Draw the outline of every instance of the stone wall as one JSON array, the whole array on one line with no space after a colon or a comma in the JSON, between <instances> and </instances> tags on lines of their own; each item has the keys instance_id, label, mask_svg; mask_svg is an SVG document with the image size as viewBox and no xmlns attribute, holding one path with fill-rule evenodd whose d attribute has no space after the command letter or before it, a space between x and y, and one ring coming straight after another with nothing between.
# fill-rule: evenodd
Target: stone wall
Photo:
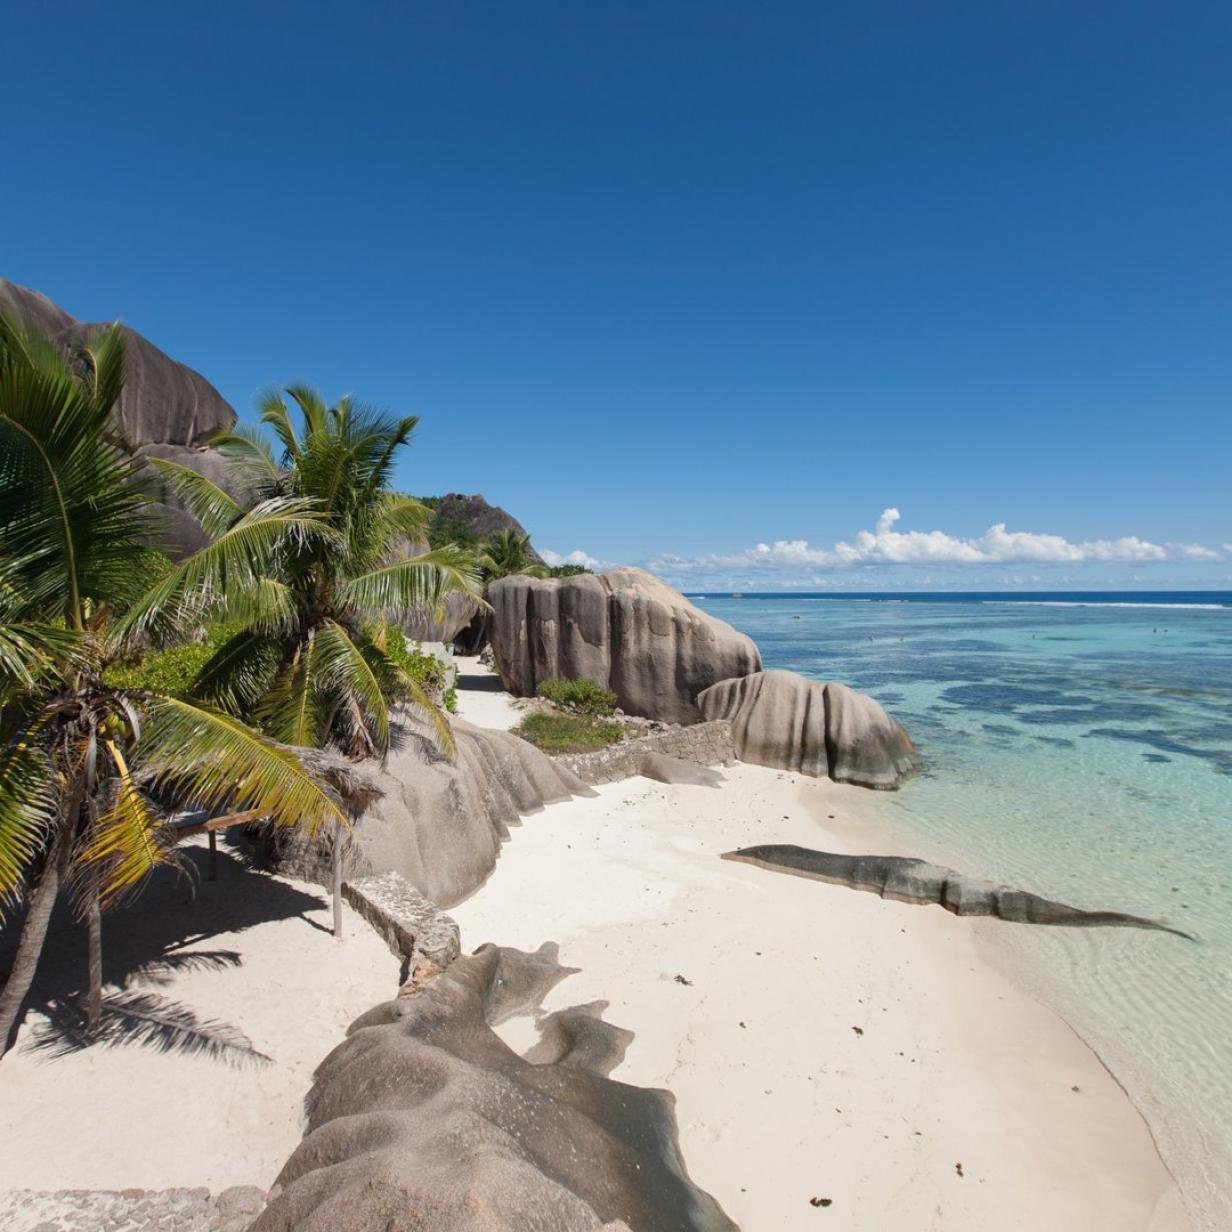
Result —
<instances>
[{"instance_id":1,"label":"stone wall","mask_svg":"<svg viewBox=\"0 0 1232 1232\"><path fill-rule=\"evenodd\" d=\"M643 757L650 752L705 766L730 763L735 760L731 723L723 719L682 727L670 728L589 753L560 755L553 759L558 765L562 765L585 783L592 785L612 782L639 774Z\"/></svg>"}]
</instances>

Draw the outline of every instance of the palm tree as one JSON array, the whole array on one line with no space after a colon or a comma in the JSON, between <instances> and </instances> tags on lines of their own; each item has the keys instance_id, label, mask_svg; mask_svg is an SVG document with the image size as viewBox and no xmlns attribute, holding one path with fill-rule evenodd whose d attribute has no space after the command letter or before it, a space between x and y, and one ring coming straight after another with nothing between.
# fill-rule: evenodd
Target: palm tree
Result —
<instances>
[{"instance_id":1,"label":"palm tree","mask_svg":"<svg viewBox=\"0 0 1232 1232\"><path fill-rule=\"evenodd\" d=\"M549 577L552 571L532 552L529 534L506 528L491 534L481 547L476 560L482 574L485 597L490 583L505 577L520 575L542 578ZM482 651L488 640L490 608L486 605L481 607L465 628L460 631L455 641L460 652L473 655Z\"/></svg>"},{"instance_id":2,"label":"palm tree","mask_svg":"<svg viewBox=\"0 0 1232 1232\"><path fill-rule=\"evenodd\" d=\"M510 576L523 575L539 578L550 576L550 569L532 552L529 535L508 528L496 532L486 540L478 559L486 583Z\"/></svg>"},{"instance_id":3,"label":"palm tree","mask_svg":"<svg viewBox=\"0 0 1232 1232\"><path fill-rule=\"evenodd\" d=\"M317 828L345 822L339 807L293 754L219 709L159 693L110 686L103 672L137 632L189 607L194 586L199 604L230 591L259 598L273 558L334 544L338 536L302 495L275 495L257 504L214 541L163 578L166 562L147 546L154 531L135 462L113 440L108 419L123 384L124 339L117 326L98 332L78 354L66 355L49 340L0 318L0 910L25 898L26 909L12 969L0 995L0 1055L7 1049L36 971L54 905L62 889L71 890L90 928L90 1026L97 1026L101 991L100 908L137 889L157 865L175 862L175 831L166 818L171 804L217 812L253 811L279 825Z\"/></svg>"},{"instance_id":4,"label":"palm tree","mask_svg":"<svg viewBox=\"0 0 1232 1232\"><path fill-rule=\"evenodd\" d=\"M454 546L413 554L408 547L424 540L431 511L413 498L392 492L388 484L399 452L409 443L418 417L396 418L364 409L347 397L331 408L311 389L295 385L285 391L299 408L299 430L281 393L264 397L260 417L282 446L279 458L261 432L232 431L213 442L230 457L236 487L250 494L243 502L189 469L169 461L151 460L209 533L224 538L251 515L252 501L309 500L331 537L302 537L273 561L269 573L245 586L233 583L213 600L213 615L236 623L237 631L201 669L192 694L235 714L254 714L267 734L286 743L316 747L336 744L355 759L385 752L390 742L390 700L409 698L430 714L442 747L453 747L448 722L438 708L386 651L387 622L410 609L442 609L446 594L459 592L480 598L480 583L470 554ZM136 608L135 627L155 631L178 595L191 607L202 595L201 578L190 559L169 575L148 609Z\"/></svg>"}]
</instances>

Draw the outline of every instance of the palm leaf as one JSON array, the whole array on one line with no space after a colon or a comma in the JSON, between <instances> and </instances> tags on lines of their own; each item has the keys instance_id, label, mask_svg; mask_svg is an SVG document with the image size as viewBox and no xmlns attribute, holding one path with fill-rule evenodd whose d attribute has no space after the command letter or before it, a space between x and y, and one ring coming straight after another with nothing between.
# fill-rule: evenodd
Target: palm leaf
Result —
<instances>
[{"instance_id":1,"label":"palm leaf","mask_svg":"<svg viewBox=\"0 0 1232 1232\"><path fill-rule=\"evenodd\" d=\"M233 586L240 592L251 592L272 570L277 551L287 544L302 543L312 539L331 541L335 535L315 509L312 502L301 498L280 497L263 501L212 542L185 559L130 608L116 628L119 639L140 637L162 622L176 623L186 604L197 609L220 604Z\"/></svg>"},{"instance_id":2,"label":"palm leaf","mask_svg":"<svg viewBox=\"0 0 1232 1232\"><path fill-rule=\"evenodd\" d=\"M135 784L122 753L112 741L106 741L106 747L115 766L119 784L114 804L90 825L81 859L83 867L97 879L97 888L102 904L107 905L124 893L139 886L156 866L173 861L172 833Z\"/></svg>"},{"instance_id":3,"label":"palm leaf","mask_svg":"<svg viewBox=\"0 0 1232 1232\"><path fill-rule=\"evenodd\" d=\"M228 431L220 432L211 439L211 445L220 451L234 467L261 486L277 485L285 476L275 462L269 443L260 430L238 426Z\"/></svg>"},{"instance_id":4,"label":"palm leaf","mask_svg":"<svg viewBox=\"0 0 1232 1232\"><path fill-rule=\"evenodd\" d=\"M192 696L208 704L233 713L241 713L255 706L268 690L277 670L282 651L278 641L258 630L245 629L224 643L202 667L191 687Z\"/></svg>"},{"instance_id":5,"label":"palm leaf","mask_svg":"<svg viewBox=\"0 0 1232 1232\"><path fill-rule=\"evenodd\" d=\"M169 460L150 456L146 460L164 480L173 493L180 499L210 537L214 537L223 533L243 517L245 511L231 495L204 476L184 465Z\"/></svg>"},{"instance_id":6,"label":"palm leaf","mask_svg":"<svg viewBox=\"0 0 1232 1232\"><path fill-rule=\"evenodd\" d=\"M314 650L314 672L325 692L342 698L344 702L354 702L349 708L355 722L362 725L364 741L381 751L388 749L390 733L389 715L382 685L369 661L341 625L333 620L326 622L317 632Z\"/></svg>"},{"instance_id":7,"label":"palm leaf","mask_svg":"<svg viewBox=\"0 0 1232 1232\"><path fill-rule=\"evenodd\" d=\"M318 746L322 725L322 713L318 703L319 693L314 672L315 635L310 632L304 643L297 645L291 657L274 679L258 708L261 725L268 734L282 743L310 747Z\"/></svg>"},{"instance_id":8,"label":"palm leaf","mask_svg":"<svg viewBox=\"0 0 1232 1232\"><path fill-rule=\"evenodd\" d=\"M323 786L306 771L294 752L258 735L237 719L210 708L165 696L149 698L149 714L140 748L142 763L154 776L157 785L211 812L263 809L273 823L280 826L302 825L312 835L323 825L347 824L344 814Z\"/></svg>"},{"instance_id":9,"label":"palm leaf","mask_svg":"<svg viewBox=\"0 0 1232 1232\"><path fill-rule=\"evenodd\" d=\"M443 617L445 597L451 593L461 593L473 598L482 608L481 583L470 554L460 548L449 546L384 566L350 578L341 589L341 597L368 618L399 614L411 610L428 610L438 618Z\"/></svg>"},{"instance_id":10,"label":"palm leaf","mask_svg":"<svg viewBox=\"0 0 1232 1232\"><path fill-rule=\"evenodd\" d=\"M25 875L36 857L57 817L59 802L53 769L36 731L26 728L13 737L0 753L0 914L19 897Z\"/></svg>"}]
</instances>

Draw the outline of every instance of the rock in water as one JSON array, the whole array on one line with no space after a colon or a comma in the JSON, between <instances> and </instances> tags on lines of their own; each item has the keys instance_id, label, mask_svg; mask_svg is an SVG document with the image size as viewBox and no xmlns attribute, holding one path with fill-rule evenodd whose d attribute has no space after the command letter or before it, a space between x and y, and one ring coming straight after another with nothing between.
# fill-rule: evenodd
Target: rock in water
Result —
<instances>
[{"instance_id":1,"label":"rock in water","mask_svg":"<svg viewBox=\"0 0 1232 1232\"><path fill-rule=\"evenodd\" d=\"M341 792L357 816L345 865L347 878L398 872L428 899L442 908L454 905L482 885L496 865L501 846L521 816L576 794L593 795L593 790L533 746L510 733L476 727L456 717L451 720L457 750L450 760L435 747L427 721L406 709L398 715L392 747L384 762L350 763L335 755L313 751L302 756L329 781L346 780ZM315 842L292 828L272 833L280 865L291 873L329 884L331 871L327 837Z\"/></svg>"},{"instance_id":2,"label":"rock in water","mask_svg":"<svg viewBox=\"0 0 1232 1232\"><path fill-rule=\"evenodd\" d=\"M683 596L649 573L633 568L617 568L601 574L542 580L519 576L503 579L490 587L489 598L493 607L490 636L504 687L518 696L532 696L542 680L586 678L614 691L624 712L669 722L694 723L701 719L696 696L715 682L760 671L760 654L750 638L693 606Z\"/></svg>"},{"instance_id":3,"label":"rock in water","mask_svg":"<svg viewBox=\"0 0 1232 1232\"><path fill-rule=\"evenodd\" d=\"M536 1005L564 973L549 945L536 954L484 945L474 955L459 959L416 995L376 1007L353 1022L346 1040L319 1066L308 1100L308 1132L277 1178L280 1191L249 1232L492 1232L533 1228L547 1232L599 1232L600 1227L651 1232L733 1232L735 1227L711 1196L691 1184L680 1154L671 1094L616 1082L606 1076L621 1057L631 1036L600 1019L601 1004L561 1011L545 1020L543 1040L526 1059L509 1049L491 1026L528 1005Z\"/></svg>"},{"instance_id":4,"label":"rock in water","mask_svg":"<svg viewBox=\"0 0 1232 1232\"><path fill-rule=\"evenodd\" d=\"M1085 910L961 873L917 858L871 855L847 855L824 852L791 845L761 845L724 853L722 858L876 893L884 898L913 903L935 903L960 916L991 916L1013 922L1068 926L1122 926L1164 931L1193 941L1191 935L1158 921L1118 912Z\"/></svg>"},{"instance_id":5,"label":"rock in water","mask_svg":"<svg viewBox=\"0 0 1232 1232\"><path fill-rule=\"evenodd\" d=\"M696 701L705 719L730 719L739 760L872 788L894 789L921 767L919 757L907 733L875 700L839 684L822 684L787 671L768 671L721 682L704 691Z\"/></svg>"}]
</instances>

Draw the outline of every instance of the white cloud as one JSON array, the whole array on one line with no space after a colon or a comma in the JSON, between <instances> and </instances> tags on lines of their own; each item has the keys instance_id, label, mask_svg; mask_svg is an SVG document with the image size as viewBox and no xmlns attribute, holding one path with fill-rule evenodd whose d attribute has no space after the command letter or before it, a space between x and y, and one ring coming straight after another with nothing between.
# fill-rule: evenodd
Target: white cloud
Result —
<instances>
[{"instance_id":1,"label":"white cloud","mask_svg":"<svg viewBox=\"0 0 1232 1232\"><path fill-rule=\"evenodd\" d=\"M545 547L538 550L545 563L553 567L565 565L577 565L592 569L600 566L602 562L580 549L576 549L566 554L561 554Z\"/></svg>"},{"instance_id":2,"label":"white cloud","mask_svg":"<svg viewBox=\"0 0 1232 1232\"><path fill-rule=\"evenodd\" d=\"M896 528L902 519L898 508L885 508L872 531L860 530L850 542L839 542L829 549L811 546L805 539L779 540L732 554L711 554L694 558L663 556L649 562L651 568L673 573L739 569L775 572L808 568L875 565L1104 564L1137 564L1181 560L1221 560L1221 553L1199 544L1157 544L1132 535L1110 540L1071 541L1057 534L1009 530L1004 522L994 524L979 537L965 538L942 531L901 531Z\"/></svg>"}]
</instances>

